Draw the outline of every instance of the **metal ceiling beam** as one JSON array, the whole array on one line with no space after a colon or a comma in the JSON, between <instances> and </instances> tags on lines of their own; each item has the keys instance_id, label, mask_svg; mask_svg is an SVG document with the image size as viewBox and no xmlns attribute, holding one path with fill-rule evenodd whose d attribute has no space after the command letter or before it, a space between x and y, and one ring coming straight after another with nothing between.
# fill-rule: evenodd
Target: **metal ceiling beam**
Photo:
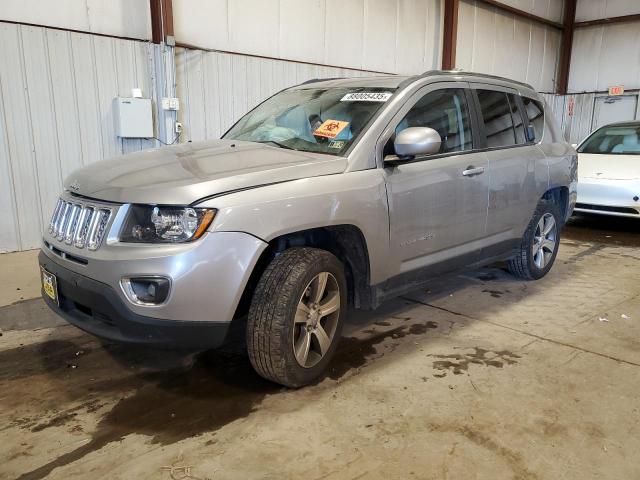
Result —
<instances>
[{"instance_id":1,"label":"metal ceiling beam","mask_svg":"<svg viewBox=\"0 0 640 480\"><path fill-rule=\"evenodd\" d=\"M623 23L640 21L640 14L631 14L633 15L628 15L613 17L599 19L587 21L577 22L575 24L575 28L580 28L594 26L607 25Z\"/></svg>"},{"instance_id":2,"label":"metal ceiling beam","mask_svg":"<svg viewBox=\"0 0 640 480\"><path fill-rule=\"evenodd\" d=\"M442 70L451 70L455 68L456 60L457 36L458 20L459 4L459 0L445 0L444 10L443 33Z\"/></svg>"},{"instance_id":3,"label":"metal ceiling beam","mask_svg":"<svg viewBox=\"0 0 640 480\"><path fill-rule=\"evenodd\" d=\"M476 0L478 4L482 4L491 6L503 12L508 13L521 18L539 23L556 29L563 30L564 28L564 24L553 21L546 18L535 15L523 10L507 5L495 0Z\"/></svg>"},{"instance_id":4,"label":"metal ceiling beam","mask_svg":"<svg viewBox=\"0 0 640 480\"><path fill-rule=\"evenodd\" d=\"M564 6L563 27L559 57L559 62L557 86L557 94L566 95L568 91L568 85L571 61L572 50L577 0L565 0Z\"/></svg>"}]
</instances>

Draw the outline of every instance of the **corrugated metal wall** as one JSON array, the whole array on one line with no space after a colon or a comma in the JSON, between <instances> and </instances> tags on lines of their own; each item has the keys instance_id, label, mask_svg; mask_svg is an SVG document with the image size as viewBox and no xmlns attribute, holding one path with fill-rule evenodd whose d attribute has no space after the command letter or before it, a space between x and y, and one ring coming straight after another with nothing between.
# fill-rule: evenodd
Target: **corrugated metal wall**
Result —
<instances>
[{"instance_id":1,"label":"corrugated metal wall","mask_svg":"<svg viewBox=\"0 0 640 480\"><path fill-rule=\"evenodd\" d=\"M285 88L315 78L349 77L370 75L370 72L313 65L289 61L261 58L252 56L178 48L176 54L177 89L181 104L179 119L183 124L184 130L181 141L196 141L211 138L218 138L243 115L249 110L268 97Z\"/></svg>"},{"instance_id":2,"label":"corrugated metal wall","mask_svg":"<svg viewBox=\"0 0 640 480\"><path fill-rule=\"evenodd\" d=\"M554 92L554 88L559 55L559 49L561 36L558 30L529 21L525 21L475 1L465 0L460 3L457 54L457 66L462 69L503 76L528 83L541 92ZM558 7L562 10L562 2L558 0L537 1L541 7L546 7L546 16L556 20Z\"/></svg>"},{"instance_id":3,"label":"corrugated metal wall","mask_svg":"<svg viewBox=\"0 0 640 480\"><path fill-rule=\"evenodd\" d=\"M571 143L579 143L587 137L598 126L597 121L596 102L600 101L607 100L607 95L598 93L586 93L582 94L558 95L548 94L544 95L546 101L549 106L549 109L555 117L562 129L566 140ZM626 121L632 118L614 118L607 120L607 123L615 121ZM635 117L640 121L640 105L637 104ZM602 121L602 117L598 120Z\"/></svg>"},{"instance_id":4,"label":"corrugated metal wall","mask_svg":"<svg viewBox=\"0 0 640 480\"><path fill-rule=\"evenodd\" d=\"M152 95L151 55L153 47L150 43L109 38L36 27L22 26L0 22L0 252L36 248L41 243L41 228L48 222L55 199L61 190L62 179L74 169L103 158L154 146L154 141L122 140L115 136L112 115L112 103L114 96L131 96L131 88L141 88L146 96Z\"/></svg>"},{"instance_id":5,"label":"corrugated metal wall","mask_svg":"<svg viewBox=\"0 0 640 480\"><path fill-rule=\"evenodd\" d=\"M584 139L591 131L596 94L554 95L550 94L544 96L550 111L554 115L564 134L566 140L571 143L578 143ZM572 108L568 107L571 102L573 102Z\"/></svg>"},{"instance_id":6,"label":"corrugated metal wall","mask_svg":"<svg viewBox=\"0 0 640 480\"><path fill-rule=\"evenodd\" d=\"M186 45L207 50L216 50L356 69L415 74L438 67L441 53L442 35L442 0L191 0L174 2L174 23L176 40Z\"/></svg>"}]
</instances>

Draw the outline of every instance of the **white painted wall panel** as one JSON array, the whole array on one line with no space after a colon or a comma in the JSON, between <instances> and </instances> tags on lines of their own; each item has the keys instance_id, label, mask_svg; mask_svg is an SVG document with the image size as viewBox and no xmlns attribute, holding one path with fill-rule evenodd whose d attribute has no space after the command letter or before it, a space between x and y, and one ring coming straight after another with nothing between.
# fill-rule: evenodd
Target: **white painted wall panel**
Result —
<instances>
[{"instance_id":1,"label":"white painted wall panel","mask_svg":"<svg viewBox=\"0 0 640 480\"><path fill-rule=\"evenodd\" d=\"M460 2L456 67L466 70L498 75L529 83L539 91L553 92L554 88L559 54L560 34L558 30L530 21L526 21L471 0L465 0Z\"/></svg>"},{"instance_id":2,"label":"white painted wall panel","mask_svg":"<svg viewBox=\"0 0 640 480\"><path fill-rule=\"evenodd\" d=\"M576 21L580 22L610 17L621 16L640 13L640 2L633 0L578 0L576 7Z\"/></svg>"},{"instance_id":3,"label":"white painted wall panel","mask_svg":"<svg viewBox=\"0 0 640 480\"><path fill-rule=\"evenodd\" d=\"M174 28L178 43L206 50L215 50L356 69L394 73L420 73L426 70L437 68L441 49L442 0L316 0L178 0L174 0Z\"/></svg>"},{"instance_id":4,"label":"white painted wall panel","mask_svg":"<svg viewBox=\"0 0 640 480\"><path fill-rule=\"evenodd\" d=\"M362 68L362 58L364 31L364 0L353 0L346 2L339 0L326 0L327 17L329 20L326 24L326 33L324 49L324 63L329 65L346 66L357 68Z\"/></svg>"},{"instance_id":5,"label":"white painted wall panel","mask_svg":"<svg viewBox=\"0 0 640 480\"><path fill-rule=\"evenodd\" d=\"M572 62L569 81L569 92L598 91L607 90L609 86L618 85L624 85L626 89L640 89L640 29L637 23L625 23L613 25L580 28L575 31L572 54Z\"/></svg>"},{"instance_id":6,"label":"white painted wall panel","mask_svg":"<svg viewBox=\"0 0 640 480\"><path fill-rule=\"evenodd\" d=\"M118 139L113 132L112 100L116 95L129 95L134 87L142 88L144 96L152 96L152 80L149 63L153 57L151 49L160 48L145 42L131 41L0 22L0 141L0 252L35 248L40 245L42 227L48 223L54 202L62 187L62 180L78 167L106 157L153 146L156 142Z\"/></svg>"},{"instance_id":7,"label":"white painted wall panel","mask_svg":"<svg viewBox=\"0 0 640 480\"><path fill-rule=\"evenodd\" d=\"M148 0L57 0L53 1L33 0L1 0L0 5L0 20L6 20L97 33L141 39L151 39L150 5Z\"/></svg>"},{"instance_id":8,"label":"white painted wall panel","mask_svg":"<svg viewBox=\"0 0 640 480\"><path fill-rule=\"evenodd\" d=\"M218 138L249 110L270 96L285 88L315 78L346 77L354 77L371 74L371 72L313 65L294 62L218 52L207 52L193 49L180 48L176 50L176 65L178 85L178 94L182 101L182 107L179 113L179 120L184 124L184 132L181 138L181 142Z\"/></svg>"},{"instance_id":9,"label":"white painted wall panel","mask_svg":"<svg viewBox=\"0 0 640 480\"><path fill-rule=\"evenodd\" d=\"M503 4L526 11L533 14L553 21L560 22L562 18L563 0L498 0Z\"/></svg>"},{"instance_id":10,"label":"white painted wall panel","mask_svg":"<svg viewBox=\"0 0 640 480\"><path fill-rule=\"evenodd\" d=\"M227 8L229 31L229 43L233 46L233 50L268 56L278 52L279 38L280 0L234 0L227 3Z\"/></svg>"},{"instance_id":11,"label":"white painted wall panel","mask_svg":"<svg viewBox=\"0 0 640 480\"><path fill-rule=\"evenodd\" d=\"M322 0L306 0L302 2L298 0L281 0L280 5L279 56L288 59L320 64L324 63L325 35L326 1Z\"/></svg>"}]
</instances>

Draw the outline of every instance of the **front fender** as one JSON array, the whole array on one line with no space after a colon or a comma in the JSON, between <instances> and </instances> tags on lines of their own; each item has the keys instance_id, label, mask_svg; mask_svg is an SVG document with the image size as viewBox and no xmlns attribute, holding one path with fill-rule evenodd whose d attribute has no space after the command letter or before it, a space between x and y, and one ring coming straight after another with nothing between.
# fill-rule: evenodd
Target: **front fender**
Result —
<instances>
[{"instance_id":1,"label":"front fender","mask_svg":"<svg viewBox=\"0 0 640 480\"><path fill-rule=\"evenodd\" d=\"M286 234L316 228L337 225L354 225L362 231L369 249L371 282L375 284L386 279L387 271L386 259L389 246L389 222L385 184L379 169L371 169L346 173L296 180L229 194L203 202L199 206L219 209L214 222L210 228L212 232L239 231L249 233L267 242Z\"/></svg>"}]
</instances>

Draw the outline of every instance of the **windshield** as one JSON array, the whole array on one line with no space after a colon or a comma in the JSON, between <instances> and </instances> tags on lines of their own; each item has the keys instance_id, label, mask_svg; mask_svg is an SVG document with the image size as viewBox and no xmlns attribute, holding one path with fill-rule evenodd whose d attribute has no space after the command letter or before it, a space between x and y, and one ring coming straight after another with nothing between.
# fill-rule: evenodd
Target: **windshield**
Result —
<instances>
[{"instance_id":1,"label":"windshield","mask_svg":"<svg viewBox=\"0 0 640 480\"><path fill-rule=\"evenodd\" d=\"M389 99L395 89L358 87L351 88L305 89L289 90L278 93L247 114L225 134L223 138L265 143L283 148L336 155L342 155L357 138L374 115Z\"/></svg>"},{"instance_id":2,"label":"windshield","mask_svg":"<svg viewBox=\"0 0 640 480\"><path fill-rule=\"evenodd\" d=\"M636 126L616 126L604 127L598 130L585 140L578 150L579 153L602 154L613 154L636 155L640 155L640 125Z\"/></svg>"}]
</instances>

